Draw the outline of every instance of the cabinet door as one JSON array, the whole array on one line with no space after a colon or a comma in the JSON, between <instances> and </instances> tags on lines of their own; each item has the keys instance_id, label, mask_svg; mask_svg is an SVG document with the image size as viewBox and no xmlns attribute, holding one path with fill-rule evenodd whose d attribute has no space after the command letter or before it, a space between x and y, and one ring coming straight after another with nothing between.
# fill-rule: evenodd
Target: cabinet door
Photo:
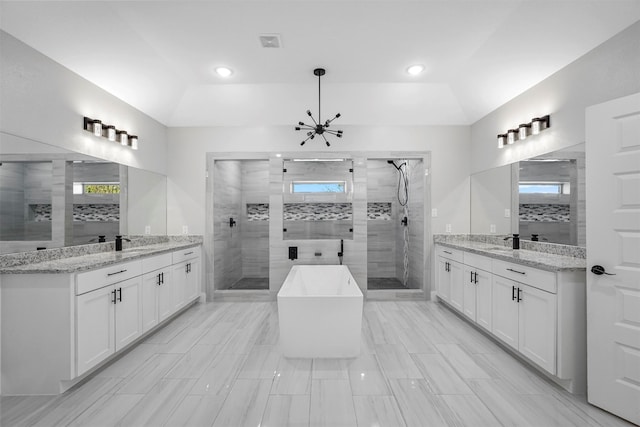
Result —
<instances>
[{"instance_id":1,"label":"cabinet door","mask_svg":"<svg viewBox=\"0 0 640 427\"><path fill-rule=\"evenodd\" d=\"M497 275L493 275L492 280L492 333L497 337L515 349L518 350L518 334L519 330L518 321L518 303L513 297L515 292L517 292L517 283Z\"/></svg>"},{"instance_id":2,"label":"cabinet door","mask_svg":"<svg viewBox=\"0 0 640 427\"><path fill-rule=\"evenodd\" d=\"M483 270L475 270L476 275L475 278L477 282L476 285L476 323L488 331L492 331L492 274Z\"/></svg>"},{"instance_id":3,"label":"cabinet door","mask_svg":"<svg viewBox=\"0 0 640 427\"><path fill-rule=\"evenodd\" d=\"M77 375L81 375L102 361L115 352L114 315L115 302L114 285L105 287L77 296L76 300L77 306L77 320L76 324L77 344Z\"/></svg>"},{"instance_id":4,"label":"cabinet door","mask_svg":"<svg viewBox=\"0 0 640 427\"><path fill-rule=\"evenodd\" d=\"M445 301L449 301L450 291L450 276L448 270L447 264L448 260L442 257L438 257L437 264L437 287L438 297Z\"/></svg>"},{"instance_id":5,"label":"cabinet door","mask_svg":"<svg viewBox=\"0 0 640 427\"><path fill-rule=\"evenodd\" d=\"M146 274L142 277L142 324L143 332L147 332L159 323L159 305L158 296L162 278L160 269Z\"/></svg>"},{"instance_id":6,"label":"cabinet door","mask_svg":"<svg viewBox=\"0 0 640 427\"><path fill-rule=\"evenodd\" d=\"M187 276L188 262L182 262L172 266L173 292L173 312L177 311L185 305L186 292L187 280Z\"/></svg>"},{"instance_id":7,"label":"cabinet door","mask_svg":"<svg viewBox=\"0 0 640 427\"><path fill-rule=\"evenodd\" d=\"M526 285L518 284L521 290L519 308L519 351L525 356L552 374L556 374L556 337L557 325L556 316L557 310L556 305L557 299L556 295Z\"/></svg>"},{"instance_id":8,"label":"cabinet door","mask_svg":"<svg viewBox=\"0 0 640 427\"><path fill-rule=\"evenodd\" d=\"M161 322L170 316L175 312L174 293L174 276L172 267L168 267L160 272L164 272L160 286L157 289L158 311L158 322Z\"/></svg>"},{"instance_id":9,"label":"cabinet door","mask_svg":"<svg viewBox=\"0 0 640 427\"><path fill-rule=\"evenodd\" d=\"M116 295L115 314L115 350L118 351L142 335L142 278L140 276L115 284Z\"/></svg>"},{"instance_id":10,"label":"cabinet door","mask_svg":"<svg viewBox=\"0 0 640 427\"><path fill-rule=\"evenodd\" d=\"M475 322L476 320L476 295L477 291L476 287L475 278L476 269L468 266L464 266L463 273L463 314L467 317Z\"/></svg>"},{"instance_id":11,"label":"cabinet door","mask_svg":"<svg viewBox=\"0 0 640 427\"><path fill-rule=\"evenodd\" d=\"M197 298L199 294L200 290L200 259L198 258L187 261L188 268L187 268L185 288L185 302L190 302Z\"/></svg>"},{"instance_id":12,"label":"cabinet door","mask_svg":"<svg viewBox=\"0 0 640 427\"><path fill-rule=\"evenodd\" d=\"M461 263L449 260L449 264L450 286L450 298L449 302L453 307L461 312L463 311L464 286L463 267Z\"/></svg>"}]
</instances>

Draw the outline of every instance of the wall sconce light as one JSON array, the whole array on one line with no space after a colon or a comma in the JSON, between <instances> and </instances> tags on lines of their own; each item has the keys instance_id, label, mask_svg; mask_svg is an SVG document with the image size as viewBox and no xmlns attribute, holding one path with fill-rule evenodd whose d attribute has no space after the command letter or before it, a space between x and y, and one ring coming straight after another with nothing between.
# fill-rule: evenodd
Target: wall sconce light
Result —
<instances>
[{"instance_id":1,"label":"wall sconce light","mask_svg":"<svg viewBox=\"0 0 640 427\"><path fill-rule=\"evenodd\" d=\"M84 116L83 121L83 129L94 134L95 136L107 138L110 141L117 142L124 146L128 146L134 150L138 150L138 137L135 135L129 135L127 131L115 129L117 128L112 125L103 125L101 120L93 119Z\"/></svg>"},{"instance_id":2,"label":"wall sconce light","mask_svg":"<svg viewBox=\"0 0 640 427\"><path fill-rule=\"evenodd\" d=\"M506 145L514 144L517 141L521 141L532 135L538 135L541 131L550 127L550 115L545 115L547 116L533 118L531 122L529 123L520 124L517 129L509 129L506 134L497 134L498 148L502 148Z\"/></svg>"},{"instance_id":3,"label":"wall sconce light","mask_svg":"<svg viewBox=\"0 0 640 427\"><path fill-rule=\"evenodd\" d=\"M503 148L507 143L507 134L499 134L497 135L498 143L498 148Z\"/></svg>"}]
</instances>

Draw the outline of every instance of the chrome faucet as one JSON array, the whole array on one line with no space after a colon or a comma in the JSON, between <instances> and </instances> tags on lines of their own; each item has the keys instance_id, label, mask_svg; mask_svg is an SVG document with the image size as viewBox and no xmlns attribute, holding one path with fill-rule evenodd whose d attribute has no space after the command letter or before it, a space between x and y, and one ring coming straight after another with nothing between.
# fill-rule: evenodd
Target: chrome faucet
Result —
<instances>
[{"instance_id":1,"label":"chrome faucet","mask_svg":"<svg viewBox=\"0 0 640 427\"><path fill-rule=\"evenodd\" d=\"M340 251L338 252L338 256L340 265L342 265L344 250L343 243L343 239L341 239L340 242Z\"/></svg>"}]
</instances>

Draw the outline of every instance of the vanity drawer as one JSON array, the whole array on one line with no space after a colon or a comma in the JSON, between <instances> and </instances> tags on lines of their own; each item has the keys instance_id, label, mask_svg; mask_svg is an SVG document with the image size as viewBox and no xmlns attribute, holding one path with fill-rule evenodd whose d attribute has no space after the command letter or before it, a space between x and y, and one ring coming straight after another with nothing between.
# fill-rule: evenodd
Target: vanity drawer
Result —
<instances>
[{"instance_id":1,"label":"vanity drawer","mask_svg":"<svg viewBox=\"0 0 640 427\"><path fill-rule=\"evenodd\" d=\"M142 274L142 264L140 259L134 261L126 262L103 268L77 274L76 279L76 295L83 294L114 283L120 282L127 279L138 276Z\"/></svg>"},{"instance_id":2,"label":"vanity drawer","mask_svg":"<svg viewBox=\"0 0 640 427\"><path fill-rule=\"evenodd\" d=\"M192 247L173 252L172 257L172 263L175 264L191 259L199 257L201 253L201 249L200 245L195 247Z\"/></svg>"},{"instance_id":3,"label":"vanity drawer","mask_svg":"<svg viewBox=\"0 0 640 427\"><path fill-rule=\"evenodd\" d=\"M445 258L450 259L454 261L463 262L464 251L459 250L450 248L438 245L436 248L436 255Z\"/></svg>"},{"instance_id":4,"label":"vanity drawer","mask_svg":"<svg viewBox=\"0 0 640 427\"><path fill-rule=\"evenodd\" d=\"M490 272L492 271L492 259L488 257L472 253L466 252L464 254L464 264L483 270Z\"/></svg>"},{"instance_id":5,"label":"vanity drawer","mask_svg":"<svg viewBox=\"0 0 640 427\"><path fill-rule=\"evenodd\" d=\"M557 293L556 276L555 272L546 271L518 264L511 263L495 259L492 259L492 270L493 274L507 278L552 293Z\"/></svg>"},{"instance_id":6,"label":"vanity drawer","mask_svg":"<svg viewBox=\"0 0 640 427\"><path fill-rule=\"evenodd\" d=\"M166 267L172 265L172 253L166 253L164 254L158 255L145 258L142 259L142 272L143 274Z\"/></svg>"}]
</instances>

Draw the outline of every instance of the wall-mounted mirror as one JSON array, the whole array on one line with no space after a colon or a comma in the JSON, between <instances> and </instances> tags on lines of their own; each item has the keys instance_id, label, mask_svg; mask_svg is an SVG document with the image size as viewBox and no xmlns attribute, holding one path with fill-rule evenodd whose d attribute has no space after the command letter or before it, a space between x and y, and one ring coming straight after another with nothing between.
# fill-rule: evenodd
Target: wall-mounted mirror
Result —
<instances>
[{"instance_id":1,"label":"wall-mounted mirror","mask_svg":"<svg viewBox=\"0 0 640 427\"><path fill-rule=\"evenodd\" d=\"M481 172L471 176L471 232L475 234L493 234L504 235L518 232L524 240L536 239L545 242L585 246L586 225L585 218L585 143L577 145L522 161Z\"/></svg>"},{"instance_id":2,"label":"wall-mounted mirror","mask_svg":"<svg viewBox=\"0 0 640 427\"><path fill-rule=\"evenodd\" d=\"M472 175L470 180L471 190L471 199L470 203L471 209L471 234L510 234L512 229L511 211L512 207L512 176L511 165L506 165L501 167L495 168Z\"/></svg>"},{"instance_id":3,"label":"wall-mounted mirror","mask_svg":"<svg viewBox=\"0 0 640 427\"><path fill-rule=\"evenodd\" d=\"M97 240L97 235L104 235L111 241L116 234L140 235L145 234L166 234L166 176L101 160L39 142L0 132L0 210L0 254L89 243Z\"/></svg>"},{"instance_id":4,"label":"wall-mounted mirror","mask_svg":"<svg viewBox=\"0 0 640 427\"><path fill-rule=\"evenodd\" d=\"M585 158L584 143L519 162L518 174L518 202L519 232L522 238L529 240L537 240L546 242L582 246L586 246L585 173Z\"/></svg>"},{"instance_id":5,"label":"wall-mounted mirror","mask_svg":"<svg viewBox=\"0 0 640 427\"><path fill-rule=\"evenodd\" d=\"M353 239L353 233L353 161L349 159L292 159L283 161L283 228L283 235L285 240L298 239Z\"/></svg>"}]
</instances>

